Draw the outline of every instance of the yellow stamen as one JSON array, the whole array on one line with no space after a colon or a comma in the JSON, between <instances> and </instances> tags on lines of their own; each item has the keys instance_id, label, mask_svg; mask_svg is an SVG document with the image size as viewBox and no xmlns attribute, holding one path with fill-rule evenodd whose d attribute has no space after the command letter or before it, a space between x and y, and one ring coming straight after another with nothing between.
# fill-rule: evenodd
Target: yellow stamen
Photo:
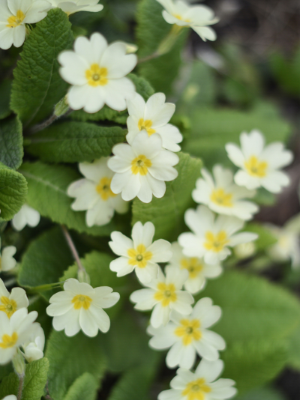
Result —
<instances>
[{"instance_id":1,"label":"yellow stamen","mask_svg":"<svg viewBox=\"0 0 300 400\"><path fill-rule=\"evenodd\" d=\"M204 245L205 249L210 250L216 252L220 252L226 245L229 241L227 235L225 231L221 231L217 234L216 235L212 232L208 231L205 235L206 242L204 242Z\"/></svg>"},{"instance_id":2,"label":"yellow stamen","mask_svg":"<svg viewBox=\"0 0 300 400\"><path fill-rule=\"evenodd\" d=\"M187 396L186 400L205 400L206 398L205 394L211 392L211 388L207 385L205 383L205 378L201 378L194 381L188 383L185 389L182 393L183 397Z\"/></svg>"},{"instance_id":3,"label":"yellow stamen","mask_svg":"<svg viewBox=\"0 0 300 400\"><path fill-rule=\"evenodd\" d=\"M232 207L233 206L232 199L233 195L231 193L227 193L221 188L213 190L213 191L210 197L211 201L215 203L220 206L228 207Z\"/></svg>"},{"instance_id":4,"label":"yellow stamen","mask_svg":"<svg viewBox=\"0 0 300 400\"><path fill-rule=\"evenodd\" d=\"M147 156L141 155L140 155L134 159L131 163L131 169L133 174L139 174L144 176L145 175L148 173L148 168L151 167L152 164L150 160L145 157Z\"/></svg>"},{"instance_id":5,"label":"yellow stamen","mask_svg":"<svg viewBox=\"0 0 300 400\"><path fill-rule=\"evenodd\" d=\"M83 295L77 295L72 299L72 303L74 304L74 309L77 310L82 308L82 306L85 310L89 309L92 302L92 300L89 296Z\"/></svg>"},{"instance_id":6,"label":"yellow stamen","mask_svg":"<svg viewBox=\"0 0 300 400\"><path fill-rule=\"evenodd\" d=\"M184 19L181 15L177 14L173 14L173 16L181 21L183 21L187 23L189 23L192 21L189 19Z\"/></svg>"},{"instance_id":7,"label":"yellow stamen","mask_svg":"<svg viewBox=\"0 0 300 400\"><path fill-rule=\"evenodd\" d=\"M160 282L162 283L158 283L157 287L158 291L154 294L154 298L159 301L160 301L163 307L168 307L171 302L175 302L177 300L176 289L175 285L173 284L167 284Z\"/></svg>"},{"instance_id":8,"label":"yellow stamen","mask_svg":"<svg viewBox=\"0 0 300 400\"><path fill-rule=\"evenodd\" d=\"M3 304L0 304L0 311L2 311L6 313L9 318L12 316L17 309L17 303L13 300L11 298L11 300L7 297L3 296L0 298L0 302Z\"/></svg>"},{"instance_id":9,"label":"yellow stamen","mask_svg":"<svg viewBox=\"0 0 300 400\"><path fill-rule=\"evenodd\" d=\"M25 18L25 14L20 10L18 10L16 14L16 16L11 16L7 19L7 23L6 27L13 28L15 28L22 24L22 23Z\"/></svg>"},{"instance_id":10,"label":"yellow stamen","mask_svg":"<svg viewBox=\"0 0 300 400\"><path fill-rule=\"evenodd\" d=\"M140 131L144 129L145 130L147 131L148 135L149 136L150 136L156 132L155 129L151 128L153 124L151 120L145 120L142 118L140 118L138 123L138 127Z\"/></svg>"},{"instance_id":11,"label":"yellow stamen","mask_svg":"<svg viewBox=\"0 0 300 400\"><path fill-rule=\"evenodd\" d=\"M256 177L261 177L259 178L266 176L266 171L268 167L268 163L265 161L259 161L257 157L255 156L251 156L244 164L247 171L250 175Z\"/></svg>"},{"instance_id":12,"label":"yellow stamen","mask_svg":"<svg viewBox=\"0 0 300 400\"><path fill-rule=\"evenodd\" d=\"M197 341L201 339L202 335L201 331L199 330L200 326L200 321L196 319L192 320L186 319L182 319L180 322L181 326L177 327L174 333L179 337L181 337L183 342L183 345L186 346L190 345L193 341Z\"/></svg>"},{"instance_id":13,"label":"yellow stamen","mask_svg":"<svg viewBox=\"0 0 300 400\"><path fill-rule=\"evenodd\" d=\"M96 189L97 193L101 196L102 200L106 201L111 197L115 197L116 195L116 194L112 192L110 185L111 185L111 179L106 177L105 177L101 179L96 187Z\"/></svg>"},{"instance_id":14,"label":"yellow stamen","mask_svg":"<svg viewBox=\"0 0 300 400\"><path fill-rule=\"evenodd\" d=\"M180 263L181 265L181 269L187 269L189 273L189 278L192 279L196 278L203 269L203 264L195 257L191 257L193 258L185 258L181 259Z\"/></svg>"},{"instance_id":15,"label":"yellow stamen","mask_svg":"<svg viewBox=\"0 0 300 400\"><path fill-rule=\"evenodd\" d=\"M108 83L108 79L107 77L108 73L107 68L102 68L96 63L95 63L91 65L90 69L86 70L85 73L87 81L90 86L96 87L100 85L100 86L104 86Z\"/></svg>"},{"instance_id":16,"label":"yellow stamen","mask_svg":"<svg viewBox=\"0 0 300 400\"><path fill-rule=\"evenodd\" d=\"M7 349L13 347L17 343L18 337L18 336L16 332L15 331L12 335L12 336L7 335L9 334L4 334L2 337L2 342L0 342L0 348L5 349Z\"/></svg>"},{"instance_id":17,"label":"yellow stamen","mask_svg":"<svg viewBox=\"0 0 300 400\"><path fill-rule=\"evenodd\" d=\"M146 248L143 244L139 244L136 249L132 248L127 251L128 255L130 258L128 262L131 265L136 265L140 268L144 268L147 266L147 262L151 259L153 255L152 252L146 250Z\"/></svg>"}]
</instances>

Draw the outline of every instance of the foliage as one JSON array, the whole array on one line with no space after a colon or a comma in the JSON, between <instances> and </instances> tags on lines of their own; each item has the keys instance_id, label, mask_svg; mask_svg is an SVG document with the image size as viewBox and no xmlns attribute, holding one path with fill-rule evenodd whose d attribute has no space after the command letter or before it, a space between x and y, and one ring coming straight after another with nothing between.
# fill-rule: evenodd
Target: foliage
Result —
<instances>
[{"instance_id":1,"label":"foliage","mask_svg":"<svg viewBox=\"0 0 300 400\"><path fill-rule=\"evenodd\" d=\"M0 162L11 168L15 169L19 168L22 163L23 155L23 145L22 126L18 118L14 117L15 118L6 119L0 122Z\"/></svg>"}]
</instances>

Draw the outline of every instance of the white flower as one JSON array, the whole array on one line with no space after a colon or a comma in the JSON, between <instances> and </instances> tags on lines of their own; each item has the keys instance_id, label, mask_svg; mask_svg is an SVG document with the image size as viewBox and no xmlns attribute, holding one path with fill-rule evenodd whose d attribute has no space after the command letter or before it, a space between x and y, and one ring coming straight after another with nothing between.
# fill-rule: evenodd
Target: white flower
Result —
<instances>
[{"instance_id":1,"label":"white flower","mask_svg":"<svg viewBox=\"0 0 300 400\"><path fill-rule=\"evenodd\" d=\"M85 112L94 113L100 110L105 104L114 110L121 111L126 109L126 100L134 95L135 91L135 87L131 80L125 77L128 73L132 71L137 62L137 57L133 54L126 55L126 44L119 42L108 45L106 40L100 33L95 33L91 35L90 40L84 37L79 37L75 40L74 51L64 51L58 56L58 60L61 65L60 74L65 81L72 85L68 93L68 102L71 108L75 110L83 108Z\"/></svg>"},{"instance_id":2,"label":"white flower","mask_svg":"<svg viewBox=\"0 0 300 400\"><path fill-rule=\"evenodd\" d=\"M105 225L112 219L115 210L120 213L126 212L128 208L128 204L122 200L121 196L112 192L111 187L111 182L113 174L111 170L107 166L107 162L108 158L103 158L92 163L83 162L79 164L79 169L85 178L74 182L69 186L67 192L70 197L75 197L76 199L71 206L73 210L78 211L87 210L86 215L86 224L90 227L94 225Z\"/></svg>"},{"instance_id":3,"label":"white flower","mask_svg":"<svg viewBox=\"0 0 300 400\"><path fill-rule=\"evenodd\" d=\"M237 393L236 389L232 387L235 383L232 379L219 379L215 381L222 371L224 366L223 360L219 360L211 362L203 359L199 364L195 372L194 373L186 369L181 368L177 370L177 375L170 383L172 389L161 392L158 396L158 400L220 400L232 398Z\"/></svg>"},{"instance_id":4,"label":"white flower","mask_svg":"<svg viewBox=\"0 0 300 400\"><path fill-rule=\"evenodd\" d=\"M66 336L75 336L81 329L88 337L93 337L97 335L99 330L105 333L110 329L110 320L103 308L109 308L116 304L120 297L119 293L113 292L112 288L106 286L95 288L86 283L80 282L75 279L68 279L64 284L64 290L53 295L50 299L50 304L47 308L47 314L53 317L53 326L55 330L60 331L65 330Z\"/></svg>"},{"instance_id":5,"label":"white flower","mask_svg":"<svg viewBox=\"0 0 300 400\"><path fill-rule=\"evenodd\" d=\"M31 333L32 325L38 314L34 311L29 313L26 308L22 308L14 313L10 319L4 312L0 312L0 365L5 364L11 360L15 354L18 348L22 346L28 339Z\"/></svg>"},{"instance_id":6,"label":"white flower","mask_svg":"<svg viewBox=\"0 0 300 400\"><path fill-rule=\"evenodd\" d=\"M205 206L198 206L197 210L190 209L185 212L185 221L187 225L194 233L184 233L180 235L178 239L179 243L183 248L183 253L190 257L204 257L204 261L209 264L216 264L225 259L231 252L228 247L235 247L237 244L249 242L257 239L258 235L253 233L244 232L235 234L238 230L242 229L244 222L234 217L222 216L218 216L215 220L215 215Z\"/></svg>"},{"instance_id":7,"label":"white flower","mask_svg":"<svg viewBox=\"0 0 300 400\"><path fill-rule=\"evenodd\" d=\"M127 120L128 133L126 139L130 145L139 132L144 131L150 136L155 133L157 133L161 136L162 142L162 147L168 150L176 152L180 150L180 146L178 145L182 140L182 136L179 131L178 128L168 123L175 111L175 104L169 103L165 103L167 97L162 93L153 94L146 103L142 96L136 93L134 97L127 102L129 116Z\"/></svg>"},{"instance_id":8,"label":"white flower","mask_svg":"<svg viewBox=\"0 0 300 400\"><path fill-rule=\"evenodd\" d=\"M97 12L101 11L103 9L103 5L99 4L98 3L99 0L74 0L70 1L66 0L48 0L51 4L53 8L60 8L68 15L70 15L80 11Z\"/></svg>"},{"instance_id":9,"label":"white flower","mask_svg":"<svg viewBox=\"0 0 300 400\"><path fill-rule=\"evenodd\" d=\"M27 298L25 290L21 288L13 288L10 294L7 290L2 279L0 279L0 312L5 312L9 318L18 310L22 308L27 308L29 304L28 298Z\"/></svg>"},{"instance_id":10,"label":"white flower","mask_svg":"<svg viewBox=\"0 0 300 400\"><path fill-rule=\"evenodd\" d=\"M219 354L218 350L224 350L226 346L225 342L221 336L212 331L205 329L216 323L221 318L221 308L213 305L211 298L203 298L196 303L191 315L186 316L173 311L170 317L171 321L166 326L155 329L149 325L147 332L153 336L149 343L150 347L159 350L170 349L167 355L166 361L168 368L173 368L177 366L187 369L191 369L195 363L197 354L208 361L215 361L219 358Z\"/></svg>"},{"instance_id":11,"label":"white flower","mask_svg":"<svg viewBox=\"0 0 300 400\"><path fill-rule=\"evenodd\" d=\"M30 24L38 22L47 16L47 12L51 7L50 2L43 0L1 0L0 5L0 48L5 50L9 48L13 45L16 47L20 47L25 41L26 29L25 24Z\"/></svg>"},{"instance_id":12,"label":"white flower","mask_svg":"<svg viewBox=\"0 0 300 400\"><path fill-rule=\"evenodd\" d=\"M24 353L25 359L29 362L35 361L40 359L43 358L44 354L43 352L45 343L45 337L44 332L42 328L39 323L34 323L32 328L31 331L30 337L28 338L28 342L22 345Z\"/></svg>"},{"instance_id":13,"label":"white flower","mask_svg":"<svg viewBox=\"0 0 300 400\"><path fill-rule=\"evenodd\" d=\"M258 206L244 199L248 197L252 197L255 195L255 191L250 191L247 189L236 185L233 181L233 174L230 169L225 169L220 164L213 167L214 179L206 169L202 169L201 172L204 179L201 178L196 181L196 189L193 191L192 196L195 201L206 205L213 211L217 213L234 216L243 220L249 220L253 218L253 214L258 211Z\"/></svg>"},{"instance_id":14,"label":"white flower","mask_svg":"<svg viewBox=\"0 0 300 400\"><path fill-rule=\"evenodd\" d=\"M20 231L27 225L31 226L29 227L34 227L38 225L40 221L40 216L39 212L34 209L26 204L24 204L18 213L13 216L12 223L13 227L18 231Z\"/></svg>"},{"instance_id":15,"label":"white flower","mask_svg":"<svg viewBox=\"0 0 300 400\"><path fill-rule=\"evenodd\" d=\"M249 243L243 243L239 244L234 247L234 253L237 258L242 259L248 258L254 255L256 251L256 247L255 243L251 242L247 242Z\"/></svg>"},{"instance_id":16,"label":"white flower","mask_svg":"<svg viewBox=\"0 0 300 400\"><path fill-rule=\"evenodd\" d=\"M158 269L158 262L168 262L172 256L171 245L168 241L162 239L152 242L155 231L154 223L148 222L143 226L141 222L137 222L133 227L132 232L132 240L125 236L120 232L112 232L111 237L112 241L109 244L114 253L122 257L120 257L110 263L110 269L115 272L117 272L117 276L120 277L128 274L135 270L137 276L142 283L145 284L156 278Z\"/></svg>"},{"instance_id":17,"label":"white flower","mask_svg":"<svg viewBox=\"0 0 300 400\"><path fill-rule=\"evenodd\" d=\"M1 400L17 400L17 397L14 395L10 395L8 396L7 396Z\"/></svg>"},{"instance_id":18,"label":"white flower","mask_svg":"<svg viewBox=\"0 0 300 400\"><path fill-rule=\"evenodd\" d=\"M122 198L127 201L131 200L137 196L142 202L149 203L152 199L152 195L160 199L165 194L166 188L165 181L173 181L178 175L178 171L172 167L179 162L178 156L171 152L163 149L161 138L158 134L154 134L149 137L146 132L141 132L136 136L131 145L125 144L118 144L113 147L113 153L116 155L108 161L109 168L116 173L112 179L111 186L113 193L122 193Z\"/></svg>"},{"instance_id":19,"label":"white flower","mask_svg":"<svg viewBox=\"0 0 300 400\"><path fill-rule=\"evenodd\" d=\"M281 191L282 187L289 185L289 177L279 169L291 163L293 156L291 152L284 149L282 142L275 142L266 146L264 137L259 130L253 130L248 134L244 132L240 135L241 149L236 144L230 143L226 145L228 156L234 164L241 168L236 174L234 178L236 183L249 189L255 189L261 186L273 193L277 193Z\"/></svg>"},{"instance_id":20,"label":"white flower","mask_svg":"<svg viewBox=\"0 0 300 400\"><path fill-rule=\"evenodd\" d=\"M172 249L173 255L170 261L170 265L182 269L186 269L189 273L188 278L184 284L186 290L193 294L198 292L204 288L207 279L214 278L218 277L222 272L222 268L220 264L212 265L206 264L202 258L192 257L188 257L183 254L182 247L177 243L172 243Z\"/></svg>"},{"instance_id":21,"label":"white flower","mask_svg":"<svg viewBox=\"0 0 300 400\"><path fill-rule=\"evenodd\" d=\"M166 269L166 277L158 267L158 277L146 285L148 289L137 290L131 294L130 299L134 304L136 302L135 309L140 310L150 310L154 307L151 317L150 322L154 328L158 328L162 325L166 325L170 319L170 314L172 310L174 310L184 315L189 315L192 311L191 305L194 301L193 297L190 293L180 290L188 276L187 271L182 271L176 268L169 266Z\"/></svg>"},{"instance_id":22,"label":"white flower","mask_svg":"<svg viewBox=\"0 0 300 400\"><path fill-rule=\"evenodd\" d=\"M164 18L167 23L171 24L175 24L181 27L191 27L204 41L209 40L213 41L216 40L216 34L214 30L207 26L214 24L218 22L218 18L216 18L213 11L209 7L201 5L191 6L187 4L183 1L177 0L157 0L165 9L162 13Z\"/></svg>"},{"instance_id":23,"label":"white flower","mask_svg":"<svg viewBox=\"0 0 300 400\"><path fill-rule=\"evenodd\" d=\"M16 265L17 263L13 256L14 256L17 250L15 246L8 246L3 249L2 248L2 253L0 257L0 272L12 270Z\"/></svg>"}]
</instances>

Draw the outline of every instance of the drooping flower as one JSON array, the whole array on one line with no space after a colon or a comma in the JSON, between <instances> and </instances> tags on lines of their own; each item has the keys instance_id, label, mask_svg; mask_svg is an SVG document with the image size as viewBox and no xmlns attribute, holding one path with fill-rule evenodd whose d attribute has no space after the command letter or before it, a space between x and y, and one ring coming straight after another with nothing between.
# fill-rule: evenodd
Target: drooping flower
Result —
<instances>
[{"instance_id":1,"label":"drooping flower","mask_svg":"<svg viewBox=\"0 0 300 400\"><path fill-rule=\"evenodd\" d=\"M253 214L258 211L258 206L255 204L244 199L252 197L255 195L255 191L251 191L236 185L233 181L233 174L231 170L225 169L220 165L216 165L213 169L214 180L209 172L205 168L201 171L203 178L198 179L196 183L196 189L193 191L192 196L195 201L206 205L213 211L217 213L234 216L243 220L249 220L253 218Z\"/></svg>"},{"instance_id":2,"label":"drooping flower","mask_svg":"<svg viewBox=\"0 0 300 400\"><path fill-rule=\"evenodd\" d=\"M198 292L203 289L206 283L206 279L217 278L222 272L222 268L220 264L212 265L206 264L202 258L192 257L188 257L183 254L183 250L179 243L172 243L172 252L173 254L169 264L174 267L182 269L186 269L189 273L188 278L184 284L186 290L193 294Z\"/></svg>"},{"instance_id":3,"label":"drooping flower","mask_svg":"<svg viewBox=\"0 0 300 400\"><path fill-rule=\"evenodd\" d=\"M60 331L64 330L66 335L70 337L76 335L81 329L88 337L93 337L97 335L99 330L105 333L110 329L110 320L103 308L109 308L116 304L120 297L119 293L113 292L112 288L106 286L94 288L88 284L72 278L67 280L64 284L64 290L53 295L49 300L50 304L47 308L47 314L53 317L53 326L55 330Z\"/></svg>"},{"instance_id":4,"label":"drooping flower","mask_svg":"<svg viewBox=\"0 0 300 400\"><path fill-rule=\"evenodd\" d=\"M0 48L6 50L12 46L19 47L25 42L26 29L25 24L30 24L38 22L45 18L47 14L47 12L51 7L50 2L43 0L2 0L0 3Z\"/></svg>"},{"instance_id":5,"label":"drooping flower","mask_svg":"<svg viewBox=\"0 0 300 400\"><path fill-rule=\"evenodd\" d=\"M140 310L150 310L154 308L151 316L150 323L154 328L158 328L162 325L166 325L169 321L171 311L174 310L184 315L189 315L192 311L191 305L194 301L193 297L190 293L181 290L184 283L188 276L187 271L182 271L176 268L169 266L166 269L166 274L165 276L159 267L158 270L158 274L156 279L155 279L145 286L149 288L138 290L131 294L130 299L134 304L136 302L135 309Z\"/></svg>"},{"instance_id":6,"label":"drooping flower","mask_svg":"<svg viewBox=\"0 0 300 400\"><path fill-rule=\"evenodd\" d=\"M289 185L289 177L283 172L279 170L291 163L293 156L291 152L284 149L283 143L279 142L275 142L265 146L265 142L264 137L260 131L256 130L252 130L249 134L243 132L240 136L241 149L236 144L230 143L226 145L228 156L235 165L241 168L235 175L234 179L236 183L249 189L254 189L262 187L273 193L277 193L281 191L282 187Z\"/></svg>"},{"instance_id":7,"label":"drooping flower","mask_svg":"<svg viewBox=\"0 0 300 400\"><path fill-rule=\"evenodd\" d=\"M13 288L10 294L8 290L7 290L2 279L0 279L0 312L5 312L9 318L18 310L22 308L27 308L29 304L28 298L27 298L25 290L21 288Z\"/></svg>"},{"instance_id":8,"label":"drooping flower","mask_svg":"<svg viewBox=\"0 0 300 400\"><path fill-rule=\"evenodd\" d=\"M17 250L15 246L8 246L2 249L2 253L0 257L0 272L4 272L8 271L12 269L16 266L17 263L13 256L14 256Z\"/></svg>"},{"instance_id":9,"label":"drooping flower","mask_svg":"<svg viewBox=\"0 0 300 400\"><path fill-rule=\"evenodd\" d=\"M142 96L136 93L134 97L127 102L129 116L127 120L128 133L126 139L130 145L139 132L145 131L150 136L155 133L157 133L161 136L162 142L162 147L168 150L176 152L180 150L180 146L178 145L182 140L182 136L179 131L178 128L168 123L175 111L175 104L170 103L166 103L166 96L162 93L153 94L146 103Z\"/></svg>"},{"instance_id":10,"label":"drooping flower","mask_svg":"<svg viewBox=\"0 0 300 400\"><path fill-rule=\"evenodd\" d=\"M213 361L213 362L202 359L194 373L186 369L180 368L177 371L177 375L170 383L172 389L161 392L158 396L158 400L223 400L232 398L238 391L232 386L236 383L230 379L220 379L216 380L221 373L224 367L224 364L222 360Z\"/></svg>"},{"instance_id":11,"label":"drooping flower","mask_svg":"<svg viewBox=\"0 0 300 400\"><path fill-rule=\"evenodd\" d=\"M145 284L156 278L158 269L158 262L168 262L172 256L171 245L168 241L161 239L153 242L153 237L156 230L152 222L146 222L143 226L141 222L137 222L133 227L132 232L132 240L125 236L120 232L112 232L111 236L112 240L109 244L114 253L120 256L120 257L110 263L110 269L115 272L117 272L117 276L120 277L128 274L135 270L137 276L142 283Z\"/></svg>"},{"instance_id":12,"label":"drooping flower","mask_svg":"<svg viewBox=\"0 0 300 400\"><path fill-rule=\"evenodd\" d=\"M45 343L45 337L44 332L42 328L39 323L34 323L32 328L31 333L28 339L28 342L24 343L22 346L24 352L24 356L28 362L30 362L38 360L42 358L43 358L44 354L43 352Z\"/></svg>"},{"instance_id":13,"label":"drooping flower","mask_svg":"<svg viewBox=\"0 0 300 400\"><path fill-rule=\"evenodd\" d=\"M79 169L85 178L79 180L72 183L68 188L67 192L70 197L74 197L77 199L72 203L71 208L76 211L82 211L87 210L86 215L86 222L87 226L99 225L99 226L107 224L112 218L116 210L119 213L125 213L128 209L128 203L122 200L121 196L112 192L111 187L111 182L113 173L107 166L107 162L108 158L102 158L91 163L84 162L79 164Z\"/></svg>"},{"instance_id":14,"label":"drooping flower","mask_svg":"<svg viewBox=\"0 0 300 400\"><path fill-rule=\"evenodd\" d=\"M243 228L244 222L234 217L222 216L217 217L205 206L198 206L197 210L190 209L185 212L185 221L187 225L194 233L184 233L180 235L178 239L179 243L183 248L183 253L190 257L204 257L204 261L209 264L216 264L225 259L231 252L229 248L241 243L246 243L257 239L258 235L253 233L244 232L240 233L235 233Z\"/></svg>"},{"instance_id":15,"label":"drooping flower","mask_svg":"<svg viewBox=\"0 0 300 400\"><path fill-rule=\"evenodd\" d=\"M98 0L74 0L68 1L70 0L48 0L51 4L53 9L54 8L58 8L62 9L67 15L75 14L74 13L82 11L93 12L98 12L102 10L104 5L98 4Z\"/></svg>"},{"instance_id":16,"label":"drooping flower","mask_svg":"<svg viewBox=\"0 0 300 400\"><path fill-rule=\"evenodd\" d=\"M177 366L187 369L192 368L196 360L196 354L209 361L215 361L219 358L219 354L218 350L224 350L226 345L222 337L214 332L207 329L218 321L221 316L221 308L213 305L211 298L202 298L195 305L192 313L188 316L172 311L170 318L171 320L166 326L155 329L149 325L147 332L153 336L149 343L150 347L159 350L170 349L167 355L166 361L168 368L173 368Z\"/></svg>"},{"instance_id":17,"label":"drooping flower","mask_svg":"<svg viewBox=\"0 0 300 400\"><path fill-rule=\"evenodd\" d=\"M111 188L114 193L121 193L123 199L127 201L131 200L137 197L143 202L148 203L152 200L152 195L160 199L165 194L166 188L165 181L172 181L178 176L178 172L174 167L179 161L179 157L175 154L162 148L162 141L160 136L156 133L150 136L145 132L140 132L130 144L118 144L113 147L114 156L108 161L108 165L111 170L115 172L111 184Z\"/></svg>"},{"instance_id":18,"label":"drooping flower","mask_svg":"<svg viewBox=\"0 0 300 400\"><path fill-rule=\"evenodd\" d=\"M58 60L61 65L60 74L65 81L72 85L68 93L68 102L70 107L75 110L83 108L85 112L94 113L100 110L105 104L114 110L121 111L127 109L126 100L133 96L135 92L135 87L131 80L125 77L128 73L132 71L136 64L138 58L133 54L126 54L126 45L121 42L115 42L109 45L104 37L98 33L91 34L90 40L84 37L79 37L75 40L74 51L64 51L58 56Z\"/></svg>"},{"instance_id":19,"label":"drooping flower","mask_svg":"<svg viewBox=\"0 0 300 400\"><path fill-rule=\"evenodd\" d=\"M38 225L40 221L40 216L39 212L34 209L26 204L24 204L18 213L13 216L12 223L13 227L18 231L20 231L27 225L31 227L34 227Z\"/></svg>"},{"instance_id":20,"label":"drooping flower","mask_svg":"<svg viewBox=\"0 0 300 400\"><path fill-rule=\"evenodd\" d=\"M186 2L178 0L157 0L165 9L162 13L163 17L167 23L176 25L180 27L191 27L204 41L209 40L213 41L216 40L216 35L215 31L208 26L218 23L219 19L215 17L213 10L206 6L201 5L189 6Z\"/></svg>"}]
</instances>

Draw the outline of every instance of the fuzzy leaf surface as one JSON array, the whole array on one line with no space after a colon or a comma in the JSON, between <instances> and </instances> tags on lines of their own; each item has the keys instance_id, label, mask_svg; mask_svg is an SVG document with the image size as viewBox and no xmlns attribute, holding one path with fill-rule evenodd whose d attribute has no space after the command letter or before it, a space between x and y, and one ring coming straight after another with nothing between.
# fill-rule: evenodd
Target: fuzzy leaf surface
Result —
<instances>
[{"instance_id":1,"label":"fuzzy leaf surface","mask_svg":"<svg viewBox=\"0 0 300 400\"><path fill-rule=\"evenodd\" d=\"M22 125L17 116L12 118L6 119L0 122L0 162L13 169L18 169L22 163L23 155L23 146Z\"/></svg>"},{"instance_id":2,"label":"fuzzy leaf surface","mask_svg":"<svg viewBox=\"0 0 300 400\"><path fill-rule=\"evenodd\" d=\"M84 374L77 378L68 391L65 397L64 396L64 400L93 400L96 398L98 387L99 386L97 381L93 375L89 373L84 373Z\"/></svg>"}]
</instances>

